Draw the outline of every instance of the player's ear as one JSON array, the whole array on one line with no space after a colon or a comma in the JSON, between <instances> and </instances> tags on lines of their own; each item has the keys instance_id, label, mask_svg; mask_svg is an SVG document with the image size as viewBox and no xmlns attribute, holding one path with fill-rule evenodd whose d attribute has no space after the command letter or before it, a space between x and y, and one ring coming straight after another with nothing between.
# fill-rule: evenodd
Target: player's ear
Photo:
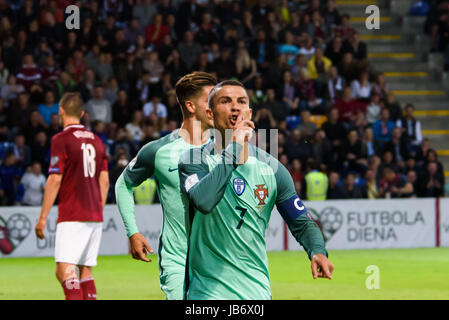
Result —
<instances>
[{"instance_id":1,"label":"player's ear","mask_svg":"<svg viewBox=\"0 0 449 320\"><path fill-rule=\"evenodd\" d=\"M209 108L208 108L205 110L206 114L206 115L208 119L213 121L214 120L213 111Z\"/></svg>"},{"instance_id":2,"label":"player's ear","mask_svg":"<svg viewBox=\"0 0 449 320\"><path fill-rule=\"evenodd\" d=\"M194 114L195 112L195 106L193 102L189 100L188 100L186 101L185 102L185 107L189 113Z\"/></svg>"},{"instance_id":3,"label":"player's ear","mask_svg":"<svg viewBox=\"0 0 449 320\"><path fill-rule=\"evenodd\" d=\"M59 115L62 116L66 113L65 112L63 108L61 107L59 107Z\"/></svg>"},{"instance_id":4,"label":"player's ear","mask_svg":"<svg viewBox=\"0 0 449 320\"><path fill-rule=\"evenodd\" d=\"M80 119L82 119L84 117L85 113L84 109L83 111L81 111Z\"/></svg>"}]
</instances>

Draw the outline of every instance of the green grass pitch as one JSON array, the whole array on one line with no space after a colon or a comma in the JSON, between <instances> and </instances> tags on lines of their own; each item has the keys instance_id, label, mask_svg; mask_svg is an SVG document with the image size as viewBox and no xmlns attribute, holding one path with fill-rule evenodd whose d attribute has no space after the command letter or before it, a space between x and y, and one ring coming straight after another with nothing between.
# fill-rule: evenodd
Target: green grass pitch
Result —
<instances>
[{"instance_id":1,"label":"green grass pitch","mask_svg":"<svg viewBox=\"0 0 449 320\"><path fill-rule=\"evenodd\" d=\"M277 252L269 252L271 282L273 299L444 299L449 299L449 248L431 248L425 249L331 250L330 257L335 266L333 280L321 279L313 280L310 271L310 263L303 251ZM94 271L99 299L165 299L159 287L157 257L153 256L153 262L147 263L133 260L130 256L101 256ZM63 299L63 292L54 275L55 266L53 258L1 258L0 263L0 299ZM380 289L367 290L365 283L368 276L365 272L368 265L378 265L380 272Z\"/></svg>"}]
</instances>

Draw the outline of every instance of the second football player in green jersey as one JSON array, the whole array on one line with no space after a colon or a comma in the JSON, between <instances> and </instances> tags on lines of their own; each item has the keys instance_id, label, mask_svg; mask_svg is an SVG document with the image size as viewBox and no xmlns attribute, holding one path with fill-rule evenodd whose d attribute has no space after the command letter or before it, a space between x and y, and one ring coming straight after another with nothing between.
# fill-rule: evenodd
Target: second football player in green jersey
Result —
<instances>
[{"instance_id":1,"label":"second football player in green jersey","mask_svg":"<svg viewBox=\"0 0 449 320\"><path fill-rule=\"evenodd\" d=\"M218 85L211 91L209 106L214 118L214 126L220 134L216 134L214 141L202 147L189 150L182 155L179 165L180 187L188 201L186 208L189 214L188 225L189 242L185 292L187 299L270 299L271 295L265 238L265 234L272 211L275 204L288 226L290 230L297 240L305 249L312 262L313 277L330 277L334 267L328 260L323 237L318 227L308 214L306 208L297 195L290 174L280 162L260 149L246 142L242 137L253 129L253 123L242 116L249 108L249 99L244 88L238 82L228 81ZM233 129L234 142L226 141L225 129Z\"/></svg>"},{"instance_id":2,"label":"second football player in green jersey","mask_svg":"<svg viewBox=\"0 0 449 320\"><path fill-rule=\"evenodd\" d=\"M136 223L134 210L133 187L136 187L153 175L157 184L157 189L163 212L163 224L159 244L159 268L161 288L169 300L183 298L183 290L185 274L185 265L187 249L187 241L182 202L179 191L178 163L180 155L184 151L207 142L207 136L202 133L213 125L211 119L206 117L205 110L208 106L208 93L217 81L211 75L201 72L195 72L181 78L176 85L176 94L182 110L184 120L180 129L158 140L149 143L142 147L137 156L125 169L117 181L115 189L118 207L123 220L130 243L131 253L136 260L150 261L145 254L153 252L145 238L139 231Z\"/></svg>"}]
</instances>

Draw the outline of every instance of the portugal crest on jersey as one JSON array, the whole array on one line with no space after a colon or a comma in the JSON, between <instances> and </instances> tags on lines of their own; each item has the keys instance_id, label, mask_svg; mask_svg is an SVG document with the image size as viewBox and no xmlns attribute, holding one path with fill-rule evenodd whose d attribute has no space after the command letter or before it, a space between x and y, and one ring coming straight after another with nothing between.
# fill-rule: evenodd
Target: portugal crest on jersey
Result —
<instances>
[{"instance_id":1,"label":"portugal crest on jersey","mask_svg":"<svg viewBox=\"0 0 449 320\"><path fill-rule=\"evenodd\" d=\"M256 185L257 188L253 190L256 198L259 199L259 204L257 205L265 205L265 200L268 196L268 189L266 188L264 188L264 184L260 184L262 185Z\"/></svg>"},{"instance_id":2,"label":"portugal crest on jersey","mask_svg":"<svg viewBox=\"0 0 449 320\"><path fill-rule=\"evenodd\" d=\"M235 178L233 181L233 188L235 192L238 196L241 196L243 193L245 189L245 181L243 179L239 178Z\"/></svg>"}]
</instances>

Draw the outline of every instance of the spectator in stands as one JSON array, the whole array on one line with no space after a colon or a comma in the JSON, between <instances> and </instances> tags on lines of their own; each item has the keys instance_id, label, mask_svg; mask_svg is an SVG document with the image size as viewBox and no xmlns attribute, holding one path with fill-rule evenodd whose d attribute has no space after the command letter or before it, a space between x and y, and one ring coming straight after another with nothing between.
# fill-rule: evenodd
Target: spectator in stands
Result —
<instances>
[{"instance_id":1,"label":"spectator in stands","mask_svg":"<svg viewBox=\"0 0 449 320\"><path fill-rule=\"evenodd\" d=\"M294 129L291 133L288 141L285 146L285 151L289 159L300 159L302 163L306 163L307 159L312 155L312 147L310 143L308 143L303 139L301 131L298 129Z\"/></svg>"},{"instance_id":2,"label":"spectator in stands","mask_svg":"<svg viewBox=\"0 0 449 320\"><path fill-rule=\"evenodd\" d=\"M348 173L346 176L342 190L343 195L343 199L358 199L367 198L367 196L364 192L364 190L362 187L355 184L355 175L352 173Z\"/></svg>"},{"instance_id":3,"label":"spectator in stands","mask_svg":"<svg viewBox=\"0 0 449 320\"><path fill-rule=\"evenodd\" d=\"M310 115L311 117L310 111L306 110L302 110L304 111L301 111L301 121L299 125L297 127L302 133L303 137L306 139L311 139L315 132L317 128L317 125L313 122L311 122Z\"/></svg>"},{"instance_id":4,"label":"spectator in stands","mask_svg":"<svg viewBox=\"0 0 449 320\"><path fill-rule=\"evenodd\" d=\"M327 45L324 53L326 57L327 57L331 60L333 65L339 65L341 62L343 57L344 51L343 41L341 37L337 36L336 35Z\"/></svg>"},{"instance_id":5,"label":"spectator in stands","mask_svg":"<svg viewBox=\"0 0 449 320\"><path fill-rule=\"evenodd\" d=\"M302 171L302 164L300 160L298 159L293 159L291 167L289 170L290 173L294 182L302 182L304 175ZM288 160L287 158L287 162L288 164Z\"/></svg>"},{"instance_id":6,"label":"spectator in stands","mask_svg":"<svg viewBox=\"0 0 449 320\"><path fill-rule=\"evenodd\" d=\"M125 90L119 90L116 101L113 105L112 108L113 120L118 126L124 128L127 123L131 121L132 113L133 113L133 109L128 99L127 91Z\"/></svg>"},{"instance_id":7,"label":"spectator in stands","mask_svg":"<svg viewBox=\"0 0 449 320\"><path fill-rule=\"evenodd\" d=\"M363 158L367 159L377 154L379 154L380 150L379 144L374 140L373 130L371 126L366 126L368 127L365 127L362 139L362 150Z\"/></svg>"},{"instance_id":8,"label":"spectator in stands","mask_svg":"<svg viewBox=\"0 0 449 320\"><path fill-rule=\"evenodd\" d=\"M420 121L414 117L414 111L415 109L413 104L407 104L404 109L405 113L405 116L397 120L396 125L397 127L402 129L403 135L409 147L409 151L414 151L418 149L422 142L422 138L421 125Z\"/></svg>"},{"instance_id":9,"label":"spectator in stands","mask_svg":"<svg viewBox=\"0 0 449 320\"><path fill-rule=\"evenodd\" d=\"M259 67L264 70L268 68L269 64L273 62L275 58L275 48L272 41L266 37L266 33L264 29L260 28L257 32L256 39L252 40L250 46L249 52L251 57L255 59Z\"/></svg>"},{"instance_id":10,"label":"spectator in stands","mask_svg":"<svg viewBox=\"0 0 449 320\"><path fill-rule=\"evenodd\" d=\"M157 47L161 45L162 44L162 40L169 32L168 26L163 23L163 15L159 13L157 13L153 16L152 23L146 27L145 31L145 35L147 44L156 46Z\"/></svg>"},{"instance_id":11,"label":"spectator in stands","mask_svg":"<svg viewBox=\"0 0 449 320\"><path fill-rule=\"evenodd\" d=\"M10 106L9 111L9 117L8 121L10 126L14 127L15 131L21 128L27 129L27 123L29 118L32 112L32 107L30 101L30 97L28 93L22 91L18 96L14 104ZM39 122L45 129L46 125L45 122L41 119L43 118L39 116Z\"/></svg>"},{"instance_id":12,"label":"spectator in stands","mask_svg":"<svg viewBox=\"0 0 449 320\"><path fill-rule=\"evenodd\" d=\"M381 146L382 147L386 142L391 141L392 137L393 130L395 126L394 122L390 120L390 113L389 109L385 108L384 107L381 111L381 115L379 120L373 123L372 128L373 128L374 140L378 142Z\"/></svg>"},{"instance_id":13,"label":"spectator in stands","mask_svg":"<svg viewBox=\"0 0 449 320\"><path fill-rule=\"evenodd\" d=\"M240 81L242 83L248 88L252 88L252 81L257 73L257 64L255 60L251 58L249 54L247 49L246 49L244 41L240 40L238 43L238 48L236 53L235 68L236 73L237 77Z\"/></svg>"},{"instance_id":14,"label":"spectator in stands","mask_svg":"<svg viewBox=\"0 0 449 320\"><path fill-rule=\"evenodd\" d=\"M313 37L308 34L305 34L304 38L305 40L305 44L299 49L298 54L300 54L304 55L307 59L308 61L315 53L315 49L314 44Z\"/></svg>"},{"instance_id":15,"label":"spectator in stands","mask_svg":"<svg viewBox=\"0 0 449 320\"><path fill-rule=\"evenodd\" d=\"M43 196L46 179L42 172L41 164L38 162L34 162L29 169L22 177L21 182L24 188L24 195L22 201L22 205L37 206L41 205L42 203Z\"/></svg>"},{"instance_id":16,"label":"spectator in stands","mask_svg":"<svg viewBox=\"0 0 449 320\"><path fill-rule=\"evenodd\" d=\"M322 172L326 172L328 168L331 164L332 156L332 146L330 142L326 137L324 130L320 129L315 129L313 137L313 157L318 164Z\"/></svg>"},{"instance_id":17,"label":"spectator in stands","mask_svg":"<svg viewBox=\"0 0 449 320\"><path fill-rule=\"evenodd\" d=\"M438 173L444 175L444 172L443 167L441 163L438 159L438 155L436 151L433 149L429 149L427 152L424 164L423 163L423 168L425 168L429 162L435 162L437 163Z\"/></svg>"},{"instance_id":18,"label":"spectator in stands","mask_svg":"<svg viewBox=\"0 0 449 320\"><path fill-rule=\"evenodd\" d=\"M330 141L332 146L332 160L339 156L342 141L346 138L346 130L342 123L339 120L339 112L337 108L331 108L328 115L328 119L324 124L323 122L322 128Z\"/></svg>"},{"instance_id":19,"label":"spectator in stands","mask_svg":"<svg viewBox=\"0 0 449 320\"><path fill-rule=\"evenodd\" d=\"M143 138L143 130L142 130L144 119L143 114L141 110L135 110L133 114L132 121L126 124L125 128L128 133L134 141L138 144L140 144L140 143Z\"/></svg>"},{"instance_id":20,"label":"spectator in stands","mask_svg":"<svg viewBox=\"0 0 449 320\"><path fill-rule=\"evenodd\" d=\"M309 60L307 64L308 76L313 80L319 79L317 78L323 79L332 64L332 62L330 59L323 55L323 51L321 47L316 47L313 55Z\"/></svg>"},{"instance_id":21,"label":"spectator in stands","mask_svg":"<svg viewBox=\"0 0 449 320\"><path fill-rule=\"evenodd\" d=\"M362 144L355 129L351 129L348 131L347 138L342 142L341 154L340 158L345 172L354 172L363 173L367 164L367 159L363 157Z\"/></svg>"},{"instance_id":22,"label":"spectator in stands","mask_svg":"<svg viewBox=\"0 0 449 320\"><path fill-rule=\"evenodd\" d=\"M355 120L358 112L365 112L365 105L356 100L352 98L352 91L351 87L345 87L343 91L342 99L337 99L335 103L335 107L339 110L340 120L344 122L348 128Z\"/></svg>"},{"instance_id":23,"label":"spectator in stands","mask_svg":"<svg viewBox=\"0 0 449 320\"><path fill-rule=\"evenodd\" d=\"M220 53L220 57L214 61L212 65L212 69L216 72L218 80L221 81L225 79L228 79L235 75L235 63L231 58L231 49L228 47L222 47Z\"/></svg>"},{"instance_id":24,"label":"spectator in stands","mask_svg":"<svg viewBox=\"0 0 449 320\"><path fill-rule=\"evenodd\" d=\"M62 97L64 93L68 92L72 92L75 91L76 87L76 83L67 72L61 72L59 77L57 81L56 79L55 85L56 95L58 100Z\"/></svg>"},{"instance_id":25,"label":"spectator in stands","mask_svg":"<svg viewBox=\"0 0 449 320\"><path fill-rule=\"evenodd\" d=\"M38 105L37 108L38 111L42 117L43 121L48 125L50 125L51 119L51 115L59 112L59 105L60 104L56 103L53 91L49 90L45 92L45 103Z\"/></svg>"},{"instance_id":26,"label":"spectator in stands","mask_svg":"<svg viewBox=\"0 0 449 320\"><path fill-rule=\"evenodd\" d=\"M380 115L382 107L381 98L379 94L377 92L373 91L371 94L370 99L370 103L367 105L366 110L366 119L368 124L371 125L375 122L379 120L380 120Z\"/></svg>"},{"instance_id":27,"label":"spectator in stands","mask_svg":"<svg viewBox=\"0 0 449 320\"><path fill-rule=\"evenodd\" d=\"M339 173L335 171L331 171L329 174L329 184L327 192L327 199L331 200L334 199L343 199L344 195L343 190L340 184L340 178Z\"/></svg>"},{"instance_id":28,"label":"spectator in stands","mask_svg":"<svg viewBox=\"0 0 449 320\"><path fill-rule=\"evenodd\" d=\"M425 161L426 161L426 157L428 152L431 148L430 146L430 142L428 138L424 138L420 146L417 150L415 156L417 166L422 167Z\"/></svg>"},{"instance_id":29,"label":"spectator in stands","mask_svg":"<svg viewBox=\"0 0 449 320\"><path fill-rule=\"evenodd\" d=\"M385 75L381 72L377 73L375 83L373 83L373 88L372 86L373 93L375 93L379 95L381 100L384 101L389 93L390 90L388 85L385 79Z\"/></svg>"},{"instance_id":30,"label":"spectator in stands","mask_svg":"<svg viewBox=\"0 0 449 320\"><path fill-rule=\"evenodd\" d=\"M358 33L357 32L353 32L349 39L349 48L350 52L352 52L354 56L354 58L362 62L367 59L367 48L366 44L362 41L361 41Z\"/></svg>"},{"instance_id":31,"label":"spectator in stands","mask_svg":"<svg viewBox=\"0 0 449 320\"><path fill-rule=\"evenodd\" d=\"M337 99L341 99L343 93L343 89L346 87L346 83L344 79L338 74L338 71L337 66L333 65L329 68L329 74L330 74L328 82L328 93L330 100L330 101L333 105Z\"/></svg>"},{"instance_id":32,"label":"spectator in stands","mask_svg":"<svg viewBox=\"0 0 449 320\"><path fill-rule=\"evenodd\" d=\"M7 205L10 206L15 204L16 200L16 193L17 185L22 175L22 170L16 163L16 158L13 152L9 151L5 156L4 161L0 167L0 173L1 189L4 196L3 202L4 201L3 205Z\"/></svg>"},{"instance_id":33,"label":"spectator in stands","mask_svg":"<svg viewBox=\"0 0 449 320\"><path fill-rule=\"evenodd\" d=\"M62 130L61 119L60 121L59 113L53 113L51 116L50 120L50 124L47 130L47 133L48 137L52 137L54 135L58 133Z\"/></svg>"},{"instance_id":34,"label":"spectator in stands","mask_svg":"<svg viewBox=\"0 0 449 320\"><path fill-rule=\"evenodd\" d=\"M390 120L396 123L398 119L402 118L402 110L400 105L396 100L395 95L394 97L393 93L389 92L386 99L385 106L389 111L390 116Z\"/></svg>"},{"instance_id":35,"label":"spectator in stands","mask_svg":"<svg viewBox=\"0 0 449 320\"><path fill-rule=\"evenodd\" d=\"M409 197L413 192L413 187L411 183L407 181L406 177L404 175L397 173L390 167L385 167L383 170L383 177L380 181L379 193L380 197L387 198Z\"/></svg>"},{"instance_id":36,"label":"spectator in stands","mask_svg":"<svg viewBox=\"0 0 449 320\"><path fill-rule=\"evenodd\" d=\"M284 103L283 103L277 99L276 98L276 94L275 89L271 88L268 88L266 92L266 101L264 105L271 113L276 122L280 122L285 121L286 116L288 115L289 111Z\"/></svg>"},{"instance_id":37,"label":"spectator in stands","mask_svg":"<svg viewBox=\"0 0 449 320\"><path fill-rule=\"evenodd\" d=\"M307 72L305 73L303 72L300 77L300 80L298 81L296 90L299 95L300 100L299 103L299 108L301 112L305 110L310 111L314 114L325 114L325 107L322 98L318 97L318 84L321 86L321 82L318 80L314 81L310 79Z\"/></svg>"},{"instance_id":38,"label":"spectator in stands","mask_svg":"<svg viewBox=\"0 0 449 320\"><path fill-rule=\"evenodd\" d=\"M291 115L299 115L300 110L299 109L299 98L296 91L295 85L292 78L290 71L285 71L283 75L283 80L282 84L278 87L278 95L282 100L285 104Z\"/></svg>"},{"instance_id":39,"label":"spectator in stands","mask_svg":"<svg viewBox=\"0 0 449 320\"><path fill-rule=\"evenodd\" d=\"M392 140L385 143L383 148L384 152L389 150L393 156L393 161L397 164L399 168L405 168L405 162L409 157L409 152L407 142L402 135L402 132L400 128L397 127L393 129Z\"/></svg>"},{"instance_id":40,"label":"spectator in stands","mask_svg":"<svg viewBox=\"0 0 449 320\"><path fill-rule=\"evenodd\" d=\"M313 159L307 162L308 169L309 167L308 172L305 176L301 188L305 194L305 198L308 200L326 200L327 196L328 186L328 177L323 173L318 170L318 165Z\"/></svg>"},{"instance_id":41,"label":"spectator in stands","mask_svg":"<svg viewBox=\"0 0 449 320\"><path fill-rule=\"evenodd\" d=\"M411 183L413 187L413 193L409 196L413 198L417 197L419 188L418 182L418 178L417 173L415 170L409 170L406 174L407 182Z\"/></svg>"},{"instance_id":42,"label":"spectator in stands","mask_svg":"<svg viewBox=\"0 0 449 320\"><path fill-rule=\"evenodd\" d=\"M363 187L363 192L367 199L377 199L379 196L379 189L376 178L376 175L374 171L370 169L367 169L365 173L365 183Z\"/></svg>"},{"instance_id":43,"label":"spectator in stands","mask_svg":"<svg viewBox=\"0 0 449 320\"><path fill-rule=\"evenodd\" d=\"M33 54L25 54L23 58L23 64L17 75L17 78L20 84L22 84L27 91L29 92L32 86L40 81L42 76L41 72L38 66L35 64Z\"/></svg>"},{"instance_id":44,"label":"spectator in stands","mask_svg":"<svg viewBox=\"0 0 449 320\"><path fill-rule=\"evenodd\" d=\"M334 0L328 0L326 3L326 7L323 11L323 17L326 25L329 30L331 30L341 24L341 17L338 8L337 8Z\"/></svg>"},{"instance_id":45,"label":"spectator in stands","mask_svg":"<svg viewBox=\"0 0 449 320\"><path fill-rule=\"evenodd\" d=\"M438 170L438 163L434 161L431 161L427 163L425 170L420 177L418 185L419 185L418 194L419 197L440 197L444 195L444 176Z\"/></svg>"},{"instance_id":46,"label":"spectator in stands","mask_svg":"<svg viewBox=\"0 0 449 320\"><path fill-rule=\"evenodd\" d=\"M90 115L92 120L99 120L105 123L110 123L112 120L112 108L110 102L104 98L104 90L101 84L97 83L94 89L94 93L93 98L88 101L85 108Z\"/></svg>"},{"instance_id":47,"label":"spectator in stands","mask_svg":"<svg viewBox=\"0 0 449 320\"><path fill-rule=\"evenodd\" d=\"M299 48L294 43L294 38L293 34L289 31L285 31L285 38L284 43L280 44L278 50L279 54L285 54L286 56L288 65L292 66L294 64L296 57L299 53L303 54L305 53L301 53Z\"/></svg>"},{"instance_id":48,"label":"spectator in stands","mask_svg":"<svg viewBox=\"0 0 449 320\"><path fill-rule=\"evenodd\" d=\"M151 0L144 0L134 5L133 10L133 17L137 18L139 21L139 25L145 27L151 23L154 15L157 13L157 8L155 4L153 4Z\"/></svg>"},{"instance_id":49,"label":"spectator in stands","mask_svg":"<svg viewBox=\"0 0 449 320\"><path fill-rule=\"evenodd\" d=\"M26 141L23 133L18 133L15 138L14 140L15 142L13 148L13 152L15 156L16 161L16 165L17 165L22 168L24 168L30 165L31 161L31 150L29 146L25 144Z\"/></svg>"},{"instance_id":50,"label":"spectator in stands","mask_svg":"<svg viewBox=\"0 0 449 320\"><path fill-rule=\"evenodd\" d=\"M262 103L262 107L257 110L253 119L253 120L256 125L258 129L265 129L267 130L276 128L276 124L277 124L270 110L268 110Z\"/></svg>"},{"instance_id":51,"label":"spectator in stands","mask_svg":"<svg viewBox=\"0 0 449 320\"><path fill-rule=\"evenodd\" d=\"M17 78L14 74L10 74L8 77L7 84L3 85L1 88L1 97L4 101L5 106L8 107L13 100L17 99L19 93L25 92L25 89L23 85L17 82Z\"/></svg>"},{"instance_id":52,"label":"spectator in stands","mask_svg":"<svg viewBox=\"0 0 449 320\"><path fill-rule=\"evenodd\" d=\"M348 84L352 82L353 80L358 78L359 66L358 62L354 59L353 54L350 52L345 52L341 61L339 65L338 66L339 73L345 80Z\"/></svg>"},{"instance_id":53,"label":"spectator in stands","mask_svg":"<svg viewBox=\"0 0 449 320\"><path fill-rule=\"evenodd\" d=\"M369 81L369 74L367 71L363 71L362 73L361 71L359 78L352 81L351 86L352 92L352 96L354 99L358 99L366 102L370 100L369 99L371 94L372 86L370 82Z\"/></svg>"},{"instance_id":54,"label":"spectator in stands","mask_svg":"<svg viewBox=\"0 0 449 320\"><path fill-rule=\"evenodd\" d=\"M350 24L350 15L348 14L343 14L341 17L341 25L337 26L334 30L334 35L342 37L343 40L347 40L350 39L353 34L357 32L355 30Z\"/></svg>"},{"instance_id":55,"label":"spectator in stands","mask_svg":"<svg viewBox=\"0 0 449 320\"><path fill-rule=\"evenodd\" d=\"M201 45L194 41L193 33L188 29L184 34L184 41L179 44L177 49L184 64L187 70L191 70L192 67L196 60L198 55L201 53L202 49Z\"/></svg>"}]
</instances>

